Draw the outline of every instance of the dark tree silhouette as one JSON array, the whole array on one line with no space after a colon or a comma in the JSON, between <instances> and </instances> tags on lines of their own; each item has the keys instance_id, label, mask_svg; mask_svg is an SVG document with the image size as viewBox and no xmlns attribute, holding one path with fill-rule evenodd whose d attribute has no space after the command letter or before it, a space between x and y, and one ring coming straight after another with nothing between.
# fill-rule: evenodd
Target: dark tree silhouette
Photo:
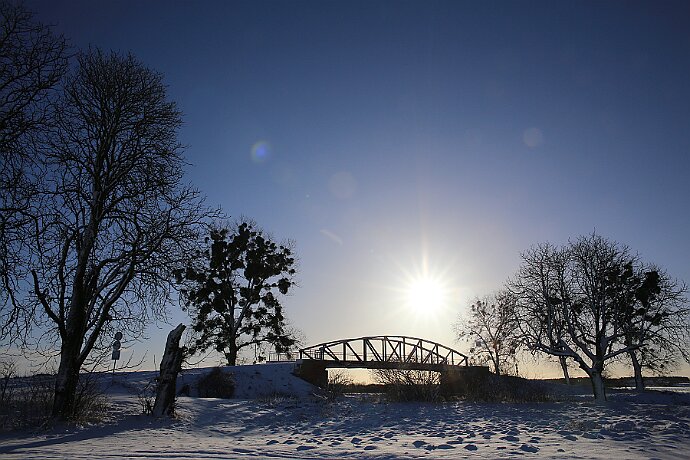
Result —
<instances>
[{"instance_id":1,"label":"dark tree silhouette","mask_svg":"<svg viewBox=\"0 0 690 460\"><path fill-rule=\"evenodd\" d=\"M473 358L481 363L491 363L496 375L510 374L516 359L516 353L520 347L520 335L515 323L514 305L508 293L499 293L481 300L477 298L470 308L470 316L469 321L460 320L456 326L458 339L471 341L473 345L470 351Z\"/></svg>"},{"instance_id":2,"label":"dark tree silhouette","mask_svg":"<svg viewBox=\"0 0 690 460\"><path fill-rule=\"evenodd\" d=\"M543 353L545 348L555 351L561 350L568 333L567 325L560 299L567 296L565 291L568 286L566 278L569 264L568 254L565 249L558 248L548 243L544 243L532 248L523 254L523 261L518 274L508 285L512 302L519 302L519 308L513 309L516 316L515 325L519 330L522 340L534 352ZM569 353L550 353L557 358L566 383L570 383L568 364Z\"/></svg>"},{"instance_id":3,"label":"dark tree silhouette","mask_svg":"<svg viewBox=\"0 0 690 460\"><path fill-rule=\"evenodd\" d=\"M181 292L183 301L192 318L192 328L197 334L190 348L191 353L213 349L224 354L228 365L236 365L238 352L244 347L266 343L274 347L277 352L285 352L295 343L295 339L287 332L279 295L286 295L295 282L295 260L288 245L278 245L266 236L251 223L242 222L232 227L213 230L207 239L208 249L200 253L198 263L177 272L177 281L183 285Z\"/></svg>"},{"instance_id":4,"label":"dark tree silhouette","mask_svg":"<svg viewBox=\"0 0 690 460\"><path fill-rule=\"evenodd\" d=\"M603 374L606 364L622 355L634 359L639 353L652 352L663 337L668 337L667 326L674 325L674 338L684 339L679 349L687 344L687 320L687 311L685 307L684 288L672 283L663 285L657 271L645 271L638 258L626 247L594 234L587 237L582 237L562 248L542 245L523 254L523 264L515 277L507 283L516 303L516 316L525 340L534 349L554 356L572 358L591 379L595 401L606 400Z\"/></svg>"},{"instance_id":5,"label":"dark tree silhouette","mask_svg":"<svg viewBox=\"0 0 690 460\"><path fill-rule=\"evenodd\" d=\"M36 325L41 332L40 342L59 349L59 363L53 409L53 417L68 418L72 413L80 368L94 348L102 347L115 326L135 337L153 318L163 316L174 284L172 270L183 265L199 236L199 226L208 215L198 191L182 183L182 149L176 137L182 119L174 103L168 101L161 75L147 68L133 57L94 49L78 56L76 67L64 82L52 125L37 156L45 180L37 184L38 192L29 204L33 230L22 249L22 262L29 270L27 277L3 284L12 292L11 308L2 316L7 322L22 318L27 326Z\"/></svg>"},{"instance_id":6,"label":"dark tree silhouette","mask_svg":"<svg viewBox=\"0 0 690 460\"><path fill-rule=\"evenodd\" d=\"M636 388L639 392L645 389L642 370L645 367L653 372L663 372L683 360L690 363L690 352L687 347L690 342L690 312L685 295L688 289L685 284L673 279L664 271L654 266L646 267L638 263L629 263L610 274L612 286L612 296L619 306L617 322L624 333L624 342L629 347L628 354L634 373Z\"/></svg>"},{"instance_id":7,"label":"dark tree silhouette","mask_svg":"<svg viewBox=\"0 0 690 460\"><path fill-rule=\"evenodd\" d=\"M26 237L26 227L32 225L28 214L31 198L36 193L35 182L41 173L34 146L43 130L51 121L56 86L66 71L68 62L66 41L63 37L52 33L49 27L35 21L33 13L24 8L20 3L0 0L0 276L5 283L12 283L25 268L21 261L21 254ZM7 307L14 290L0 289L0 308ZM0 336L4 337L12 331L2 328ZM4 318L19 323L20 318Z\"/></svg>"}]
</instances>

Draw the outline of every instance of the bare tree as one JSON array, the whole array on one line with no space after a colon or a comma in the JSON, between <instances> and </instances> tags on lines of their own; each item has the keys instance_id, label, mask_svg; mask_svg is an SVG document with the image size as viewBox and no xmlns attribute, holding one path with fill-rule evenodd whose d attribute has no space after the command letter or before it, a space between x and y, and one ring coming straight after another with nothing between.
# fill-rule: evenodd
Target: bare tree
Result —
<instances>
[{"instance_id":1,"label":"bare tree","mask_svg":"<svg viewBox=\"0 0 690 460\"><path fill-rule=\"evenodd\" d=\"M591 379L595 401L606 400L603 375L605 364L639 345L625 345L625 333L620 326L618 319L620 305L612 295L617 286L611 275L625 265L635 261L628 248L593 234L570 243L566 248L558 249L544 245L523 254L523 264L518 273L507 285L516 300L516 312L528 343L534 349L558 357L572 358Z\"/></svg>"},{"instance_id":2,"label":"bare tree","mask_svg":"<svg viewBox=\"0 0 690 460\"><path fill-rule=\"evenodd\" d=\"M458 339L471 341L474 345L470 350L471 355L481 363L491 362L496 375L510 374L516 359L516 353L520 346L520 335L515 323L514 305L508 293L497 293L482 300L478 299L470 306L470 318L467 322L461 320L455 325Z\"/></svg>"},{"instance_id":3,"label":"bare tree","mask_svg":"<svg viewBox=\"0 0 690 460\"><path fill-rule=\"evenodd\" d=\"M78 56L76 69L65 81L52 128L46 134L39 157L45 180L40 183L40 193L31 203L32 232L23 249L21 262L31 270L29 276L4 285L13 292L11 308L2 315L6 325L16 318L24 318L25 336L33 329L41 332L40 341L50 341L59 351L60 360L52 416L66 418L71 414L81 366L94 348L107 339L115 327L135 337L154 318L163 318L171 293L174 268L182 265L199 237L198 226L208 214L199 193L182 182L182 148L176 138L182 118L174 103L168 101L161 75L147 68L133 57L93 49Z\"/></svg>"},{"instance_id":4,"label":"bare tree","mask_svg":"<svg viewBox=\"0 0 690 460\"><path fill-rule=\"evenodd\" d=\"M49 27L35 21L34 15L19 3L0 0L0 276L4 284L12 284L24 267L21 261L26 226L31 224L31 220L27 215L30 199L35 193L34 181L40 176L40 169L35 159L34 145L36 138L50 122L56 86L64 74L68 65L67 44L63 37L52 33ZM0 288L0 308L7 307L13 291ZM0 336L4 336L9 331L0 330Z\"/></svg>"},{"instance_id":5,"label":"bare tree","mask_svg":"<svg viewBox=\"0 0 690 460\"><path fill-rule=\"evenodd\" d=\"M64 37L53 34L49 27L35 21L33 13L24 8L20 3L0 0L0 150L2 157L3 189L15 185L21 174L21 162L32 158L30 152L26 151L31 135L45 126L50 117L52 91L64 74L68 66L67 45Z\"/></svg>"},{"instance_id":6,"label":"bare tree","mask_svg":"<svg viewBox=\"0 0 690 460\"><path fill-rule=\"evenodd\" d=\"M544 353L546 349L554 351L563 351L563 345L567 336L567 327L560 299L567 297L571 288L567 273L569 265L568 253L566 249L556 247L548 243L544 243L530 249L522 255L523 261L517 276L507 284L511 300L520 307L513 310L516 317L515 325L519 331L521 338L533 352ZM566 383L570 383L568 361L569 353L549 353L557 358Z\"/></svg>"},{"instance_id":7,"label":"bare tree","mask_svg":"<svg viewBox=\"0 0 690 460\"><path fill-rule=\"evenodd\" d=\"M611 274L610 278L614 287L611 295L619 305L617 319L619 326L624 332L624 341L628 348L628 354L634 373L636 388L639 392L644 390L644 383L642 369L646 368L654 372L662 372L683 360L690 363L690 353L687 348L690 341L690 311L686 296L687 288L685 284L672 278L664 271L655 266L645 267L640 264L627 264Z\"/></svg>"}]
</instances>

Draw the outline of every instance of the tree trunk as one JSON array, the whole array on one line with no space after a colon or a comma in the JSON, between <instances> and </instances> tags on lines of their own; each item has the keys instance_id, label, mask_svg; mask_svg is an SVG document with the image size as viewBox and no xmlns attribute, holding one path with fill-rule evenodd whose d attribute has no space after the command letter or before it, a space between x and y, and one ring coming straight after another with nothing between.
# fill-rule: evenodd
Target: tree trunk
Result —
<instances>
[{"instance_id":1,"label":"tree trunk","mask_svg":"<svg viewBox=\"0 0 690 460\"><path fill-rule=\"evenodd\" d=\"M606 400L605 387L601 369L597 369L593 368L591 371L589 376L592 383L593 390L595 402L605 402Z\"/></svg>"},{"instance_id":2,"label":"tree trunk","mask_svg":"<svg viewBox=\"0 0 690 460\"><path fill-rule=\"evenodd\" d=\"M571 384L570 380L568 368L567 363L567 357L563 356L559 356L559 362L562 369L563 374L566 386Z\"/></svg>"},{"instance_id":3,"label":"tree trunk","mask_svg":"<svg viewBox=\"0 0 690 460\"><path fill-rule=\"evenodd\" d=\"M79 372L81 365L79 361L79 357L81 349L81 340L68 332L62 341L60 355L60 363L56 378L54 399L51 414L52 418L66 420L70 418L74 413L75 409L74 404L79 378Z\"/></svg>"},{"instance_id":4,"label":"tree trunk","mask_svg":"<svg viewBox=\"0 0 690 460\"><path fill-rule=\"evenodd\" d=\"M493 355L491 355L491 358L494 364L495 370L495 374L500 377L500 364L499 366L500 360L500 356L495 346L493 349Z\"/></svg>"},{"instance_id":5,"label":"tree trunk","mask_svg":"<svg viewBox=\"0 0 690 460\"><path fill-rule=\"evenodd\" d=\"M629 354L632 364L634 372L635 386L636 391L641 392L645 391L644 381L642 375L642 367L637 357L635 350L630 350Z\"/></svg>"},{"instance_id":6,"label":"tree trunk","mask_svg":"<svg viewBox=\"0 0 690 460\"><path fill-rule=\"evenodd\" d=\"M235 366L236 364L238 351L237 347L232 344L231 344L228 349L228 350L225 354L228 366Z\"/></svg>"},{"instance_id":7,"label":"tree trunk","mask_svg":"<svg viewBox=\"0 0 690 460\"><path fill-rule=\"evenodd\" d=\"M174 414L174 404L176 393L176 382L177 376L180 371L183 358L183 349L178 345L182 334L185 328L184 324L180 324L168 334L164 354L161 362L156 395L156 400L151 414L157 417Z\"/></svg>"}]
</instances>

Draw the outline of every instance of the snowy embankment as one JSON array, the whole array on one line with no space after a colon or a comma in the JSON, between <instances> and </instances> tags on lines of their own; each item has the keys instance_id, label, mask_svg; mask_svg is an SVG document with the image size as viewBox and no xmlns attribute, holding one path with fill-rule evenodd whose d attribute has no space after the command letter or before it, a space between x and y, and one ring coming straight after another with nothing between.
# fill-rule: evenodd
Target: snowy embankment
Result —
<instances>
[{"instance_id":1,"label":"snowy embankment","mask_svg":"<svg viewBox=\"0 0 690 460\"><path fill-rule=\"evenodd\" d=\"M295 364L291 362L283 362L253 365L227 366L219 368L225 373L231 374L235 383L234 399L253 399L278 395L299 398L305 398L313 395L319 389L292 374ZM117 373L113 375L105 374L102 378L102 386L107 394L119 394L138 393L148 384L154 381L159 372L153 371L145 372ZM214 368L184 369L179 375L177 382L177 391L180 395L198 397L198 382Z\"/></svg>"},{"instance_id":2,"label":"snowy embankment","mask_svg":"<svg viewBox=\"0 0 690 460\"><path fill-rule=\"evenodd\" d=\"M295 364L291 362L283 362L279 363L269 363L265 364L222 367L223 372L232 373L235 383L235 398L251 399L276 395L290 396L301 398L311 396L317 388L292 374ZM191 389L190 396L195 396L194 389L197 381L204 374L209 372L209 368L203 369L185 370L178 379L178 391L186 385Z\"/></svg>"},{"instance_id":3,"label":"snowy embankment","mask_svg":"<svg viewBox=\"0 0 690 460\"><path fill-rule=\"evenodd\" d=\"M176 458L220 459L245 457L266 458L481 458L548 457L557 458L646 459L653 458L686 459L690 450L690 395L660 392L638 395L628 392L613 392L607 404L595 405L588 396L570 395L567 401L535 404L499 404L454 402L441 404L407 403L386 403L378 396L352 396L333 402L311 397L300 398L280 396L229 400L180 397L177 404L178 417L173 420L157 420L142 415L137 396L130 391L148 377L138 372L110 386L111 417L99 426L55 429L47 432L6 434L0 437L0 459L43 458L103 459L126 458ZM246 368L246 383L254 389L271 385L257 385L260 376L269 375L274 389L286 387L277 370L260 365ZM189 371L182 378L192 381L200 371Z\"/></svg>"}]
</instances>

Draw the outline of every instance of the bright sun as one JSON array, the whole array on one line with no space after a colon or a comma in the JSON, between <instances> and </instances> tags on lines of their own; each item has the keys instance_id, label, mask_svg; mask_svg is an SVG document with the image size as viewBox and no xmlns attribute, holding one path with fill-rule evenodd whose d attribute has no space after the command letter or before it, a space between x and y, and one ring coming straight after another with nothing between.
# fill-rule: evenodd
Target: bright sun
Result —
<instances>
[{"instance_id":1,"label":"bright sun","mask_svg":"<svg viewBox=\"0 0 690 460\"><path fill-rule=\"evenodd\" d=\"M415 311L424 312L434 311L439 309L445 304L447 295L444 285L439 281L429 277L421 277L411 282L407 291L407 302L409 307Z\"/></svg>"}]
</instances>

